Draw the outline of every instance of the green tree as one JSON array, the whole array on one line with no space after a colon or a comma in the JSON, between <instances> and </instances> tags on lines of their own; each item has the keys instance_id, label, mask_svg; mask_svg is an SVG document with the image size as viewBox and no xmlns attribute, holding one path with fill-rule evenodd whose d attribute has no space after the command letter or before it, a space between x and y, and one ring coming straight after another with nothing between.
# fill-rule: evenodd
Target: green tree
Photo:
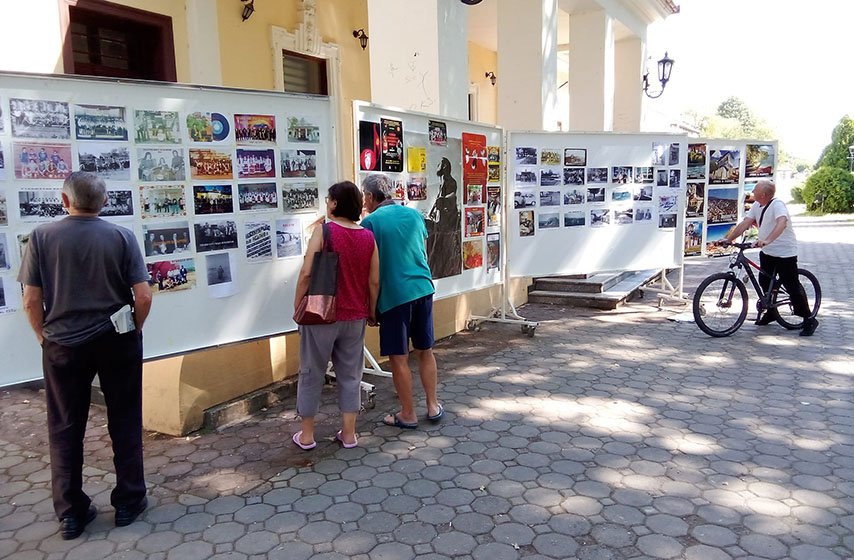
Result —
<instances>
[{"instance_id":1,"label":"green tree","mask_svg":"<svg viewBox=\"0 0 854 560\"><path fill-rule=\"evenodd\" d=\"M846 213L854 211L854 176L846 169L840 169L836 167L824 166L810 176L804 184L802 191L802 197L807 206L807 210L819 210L831 213Z\"/></svg>"},{"instance_id":2,"label":"green tree","mask_svg":"<svg viewBox=\"0 0 854 560\"><path fill-rule=\"evenodd\" d=\"M825 147L816 165L817 168L824 166L841 169L847 171L850 169L849 154L849 146L854 145L854 121L847 115L843 116L832 132L832 143Z\"/></svg>"},{"instance_id":3,"label":"green tree","mask_svg":"<svg viewBox=\"0 0 854 560\"><path fill-rule=\"evenodd\" d=\"M685 113L683 117L688 123L700 130L702 135L707 137L737 139L751 139L770 140L775 138L775 134L772 128L762 119L754 114L752 110L743 101L736 97L729 97L719 105L714 115L702 116L694 112Z\"/></svg>"},{"instance_id":4,"label":"green tree","mask_svg":"<svg viewBox=\"0 0 854 560\"><path fill-rule=\"evenodd\" d=\"M723 101L718 107L716 114L724 118L737 120L745 132L754 129L756 125L756 118L748 106L739 98L732 96Z\"/></svg>"}]
</instances>

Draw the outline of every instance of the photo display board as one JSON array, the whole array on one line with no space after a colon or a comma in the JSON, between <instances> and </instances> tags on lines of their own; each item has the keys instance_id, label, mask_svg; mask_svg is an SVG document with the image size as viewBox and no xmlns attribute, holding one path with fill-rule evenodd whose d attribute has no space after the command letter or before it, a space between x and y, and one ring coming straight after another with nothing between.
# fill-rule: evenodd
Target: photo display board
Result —
<instances>
[{"instance_id":1,"label":"photo display board","mask_svg":"<svg viewBox=\"0 0 854 560\"><path fill-rule=\"evenodd\" d=\"M292 318L295 286L311 225L318 219L326 189L335 179L336 150L329 98L268 92L52 76L0 74L0 353L5 356L0 385L41 378L41 352L21 306L21 285L15 281L30 232L40 224L64 218L60 195L63 179L75 169L97 173L106 181L108 201L100 216L133 231L143 252L155 298L145 328L145 359L150 359L297 330Z\"/></svg>"},{"instance_id":2,"label":"photo display board","mask_svg":"<svg viewBox=\"0 0 854 560\"><path fill-rule=\"evenodd\" d=\"M507 224L509 274L514 277L584 274L611 271L675 268L681 266L685 208L686 140L684 135L658 134L512 132L508 132L508 163Z\"/></svg>"},{"instance_id":3,"label":"photo display board","mask_svg":"<svg viewBox=\"0 0 854 560\"><path fill-rule=\"evenodd\" d=\"M685 217L684 255L712 255L729 254L733 249L710 245L715 241L719 241L743 218L753 201L752 192L757 182L763 179L774 181L776 175L778 151L778 141L711 139L689 139Z\"/></svg>"},{"instance_id":4,"label":"photo display board","mask_svg":"<svg viewBox=\"0 0 854 560\"><path fill-rule=\"evenodd\" d=\"M416 209L424 217L428 232L427 253L436 291L435 298L440 299L501 284L502 222L502 186L503 131L497 127L389 108L356 101L354 105L354 145L356 149L356 172L360 182L370 173L381 173L390 178L394 187L393 199L398 203Z\"/></svg>"}]
</instances>

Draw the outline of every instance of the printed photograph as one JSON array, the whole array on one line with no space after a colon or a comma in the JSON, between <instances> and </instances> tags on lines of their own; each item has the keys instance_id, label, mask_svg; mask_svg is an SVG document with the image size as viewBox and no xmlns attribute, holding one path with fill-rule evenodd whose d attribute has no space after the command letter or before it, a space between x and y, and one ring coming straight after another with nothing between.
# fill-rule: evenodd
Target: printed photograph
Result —
<instances>
[{"instance_id":1,"label":"printed photograph","mask_svg":"<svg viewBox=\"0 0 854 560\"><path fill-rule=\"evenodd\" d=\"M478 240L464 241L462 246L463 254L463 268L466 270L483 267L483 241L479 239Z\"/></svg>"},{"instance_id":2,"label":"printed photograph","mask_svg":"<svg viewBox=\"0 0 854 560\"><path fill-rule=\"evenodd\" d=\"M696 254L700 254L702 250L703 222L701 221L687 221L685 227L684 252L687 255Z\"/></svg>"},{"instance_id":3,"label":"printed photograph","mask_svg":"<svg viewBox=\"0 0 854 560\"><path fill-rule=\"evenodd\" d=\"M183 216L187 215L184 189L184 185L165 185L163 186L141 186L140 190L141 215L142 219L178 216Z\"/></svg>"},{"instance_id":4,"label":"printed photograph","mask_svg":"<svg viewBox=\"0 0 854 560\"><path fill-rule=\"evenodd\" d=\"M679 164L680 156L680 143L671 143L669 149L669 165L674 166Z\"/></svg>"},{"instance_id":5,"label":"printed photograph","mask_svg":"<svg viewBox=\"0 0 854 560\"><path fill-rule=\"evenodd\" d=\"M514 191L514 209L533 207L537 206L537 200L535 191Z\"/></svg>"},{"instance_id":6,"label":"printed photograph","mask_svg":"<svg viewBox=\"0 0 854 560\"><path fill-rule=\"evenodd\" d=\"M74 105L75 138L79 140L97 140L128 141L128 135L125 107L93 105Z\"/></svg>"},{"instance_id":7,"label":"printed photograph","mask_svg":"<svg viewBox=\"0 0 854 560\"><path fill-rule=\"evenodd\" d=\"M585 185L585 170L582 168L563 168L563 185Z\"/></svg>"},{"instance_id":8,"label":"printed photograph","mask_svg":"<svg viewBox=\"0 0 854 560\"><path fill-rule=\"evenodd\" d=\"M288 129L288 142L297 142L320 143L320 127L315 123L306 117L287 117Z\"/></svg>"},{"instance_id":9,"label":"printed photograph","mask_svg":"<svg viewBox=\"0 0 854 560\"><path fill-rule=\"evenodd\" d=\"M264 183L238 184L239 208L242 211L263 211L278 210L278 204L277 187L275 182Z\"/></svg>"},{"instance_id":10,"label":"printed photograph","mask_svg":"<svg viewBox=\"0 0 854 560\"><path fill-rule=\"evenodd\" d=\"M492 166L496 166L500 165L500 156L501 150L500 146L487 146L487 155L488 165Z\"/></svg>"},{"instance_id":11,"label":"printed photograph","mask_svg":"<svg viewBox=\"0 0 854 560\"><path fill-rule=\"evenodd\" d=\"M359 121L359 152L360 170L365 171L380 171L381 147L379 123L367 121Z\"/></svg>"},{"instance_id":12,"label":"printed photograph","mask_svg":"<svg viewBox=\"0 0 854 560\"><path fill-rule=\"evenodd\" d=\"M188 258L186 259L168 260L164 260L147 263L148 272L150 276L149 285L150 283L153 294L158 294L188 290L194 288L196 284L196 273L194 259Z\"/></svg>"},{"instance_id":13,"label":"printed photograph","mask_svg":"<svg viewBox=\"0 0 854 560\"><path fill-rule=\"evenodd\" d=\"M6 170L4 154L2 144L0 141L0 181L5 180L6 176Z\"/></svg>"},{"instance_id":14,"label":"printed photograph","mask_svg":"<svg viewBox=\"0 0 854 560\"><path fill-rule=\"evenodd\" d=\"M543 229L560 228L560 212L546 213L540 212L538 216L538 225L539 229Z\"/></svg>"},{"instance_id":15,"label":"printed photograph","mask_svg":"<svg viewBox=\"0 0 854 560\"><path fill-rule=\"evenodd\" d=\"M666 229L671 228L675 228L677 224L677 214L673 213L659 213L659 228Z\"/></svg>"},{"instance_id":16,"label":"printed photograph","mask_svg":"<svg viewBox=\"0 0 854 560\"><path fill-rule=\"evenodd\" d=\"M423 173L427 171L426 154L426 148L410 146L406 148L407 156L407 171L411 173Z\"/></svg>"},{"instance_id":17,"label":"printed photograph","mask_svg":"<svg viewBox=\"0 0 854 560\"><path fill-rule=\"evenodd\" d=\"M31 234L29 233L20 233L16 235L18 251L19 262L22 262Z\"/></svg>"},{"instance_id":18,"label":"printed photograph","mask_svg":"<svg viewBox=\"0 0 854 560\"><path fill-rule=\"evenodd\" d=\"M314 178L316 175L316 150L281 150L281 174L282 178Z\"/></svg>"},{"instance_id":19,"label":"printed photograph","mask_svg":"<svg viewBox=\"0 0 854 560\"><path fill-rule=\"evenodd\" d=\"M659 213L668 212L672 212L676 210L678 206L678 195L668 195L666 196L659 196L658 199L659 203L658 208Z\"/></svg>"},{"instance_id":20,"label":"printed photograph","mask_svg":"<svg viewBox=\"0 0 854 560\"><path fill-rule=\"evenodd\" d=\"M246 259L250 262L265 262L272 260L272 228L270 222L252 222L250 221L245 223L245 249Z\"/></svg>"},{"instance_id":21,"label":"printed photograph","mask_svg":"<svg viewBox=\"0 0 854 560\"><path fill-rule=\"evenodd\" d=\"M181 142L179 116L178 112L170 111L157 111L135 110L135 121L136 143L160 143L177 144Z\"/></svg>"},{"instance_id":22,"label":"printed photograph","mask_svg":"<svg viewBox=\"0 0 854 560\"><path fill-rule=\"evenodd\" d=\"M539 193L539 205L547 207L548 206L561 206L561 195L560 191L556 190L540 190Z\"/></svg>"},{"instance_id":23,"label":"printed photograph","mask_svg":"<svg viewBox=\"0 0 854 560\"><path fill-rule=\"evenodd\" d=\"M8 226L8 208L6 195L5 190L0 189L0 226Z\"/></svg>"},{"instance_id":24,"label":"printed photograph","mask_svg":"<svg viewBox=\"0 0 854 560\"><path fill-rule=\"evenodd\" d=\"M656 173L656 186L668 186L669 182L668 171L665 169L659 169Z\"/></svg>"},{"instance_id":25,"label":"printed photograph","mask_svg":"<svg viewBox=\"0 0 854 560\"><path fill-rule=\"evenodd\" d=\"M518 186L537 186L537 175L536 170L517 170L515 173L515 184Z\"/></svg>"},{"instance_id":26,"label":"printed photograph","mask_svg":"<svg viewBox=\"0 0 854 560\"><path fill-rule=\"evenodd\" d=\"M564 193L564 197L563 201L565 205L572 205L583 204L585 201L585 191L582 189L569 189Z\"/></svg>"},{"instance_id":27,"label":"printed photograph","mask_svg":"<svg viewBox=\"0 0 854 560\"><path fill-rule=\"evenodd\" d=\"M243 114L234 114L235 139L237 144L276 144L276 121L275 116L269 115Z\"/></svg>"},{"instance_id":28,"label":"printed photograph","mask_svg":"<svg viewBox=\"0 0 854 560\"><path fill-rule=\"evenodd\" d=\"M485 227L485 207L478 207L476 208L465 208L465 237L473 237L483 235Z\"/></svg>"},{"instance_id":29,"label":"printed photograph","mask_svg":"<svg viewBox=\"0 0 854 560\"><path fill-rule=\"evenodd\" d=\"M652 166L662 166L667 164L666 157L669 146L665 144L659 143L652 143Z\"/></svg>"},{"instance_id":30,"label":"printed photograph","mask_svg":"<svg viewBox=\"0 0 854 560\"><path fill-rule=\"evenodd\" d=\"M440 146L447 146L447 128L445 122L429 120L428 123L428 132L430 144Z\"/></svg>"},{"instance_id":31,"label":"printed photograph","mask_svg":"<svg viewBox=\"0 0 854 560\"><path fill-rule=\"evenodd\" d=\"M500 268L501 253L500 240L500 233L491 233L486 236L487 252L487 271Z\"/></svg>"},{"instance_id":32,"label":"printed photograph","mask_svg":"<svg viewBox=\"0 0 854 560\"><path fill-rule=\"evenodd\" d=\"M610 225L611 222L610 217L611 212L607 209L595 209L590 211L590 223L592 227L601 227Z\"/></svg>"},{"instance_id":33,"label":"printed photograph","mask_svg":"<svg viewBox=\"0 0 854 560\"><path fill-rule=\"evenodd\" d=\"M608 183L608 167L598 167L596 168L587 168L587 184L604 184Z\"/></svg>"},{"instance_id":34,"label":"printed photograph","mask_svg":"<svg viewBox=\"0 0 854 560\"><path fill-rule=\"evenodd\" d=\"M571 211L564 213L564 227L571 227L584 226L586 223L585 211Z\"/></svg>"},{"instance_id":35,"label":"printed photograph","mask_svg":"<svg viewBox=\"0 0 854 560\"><path fill-rule=\"evenodd\" d=\"M773 176L775 159L774 152L774 146L770 144L748 144L746 147L746 165L745 176L750 178L769 177Z\"/></svg>"},{"instance_id":36,"label":"printed photograph","mask_svg":"<svg viewBox=\"0 0 854 560\"><path fill-rule=\"evenodd\" d=\"M229 283L233 281L229 253L218 253L216 254L205 255L205 262L207 277L207 282L208 286L212 286L220 284Z\"/></svg>"},{"instance_id":37,"label":"printed photograph","mask_svg":"<svg viewBox=\"0 0 854 560\"><path fill-rule=\"evenodd\" d=\"M515 147L515 161L516 165L537 165L537 148L531 147Z\"/></svg>"},{"instance_id":38,"label":"printed photograph","mask_svg":"<svg viewBox=\"0 0 854 560\"><path fill-rule=\"evenodd\" d=\"M129 148L125 145L101 143L78 143L78 152L79 170L98 174L105 181L127 181L131 180L130 169L130 159Z\"/></svg>"},{"instance_id":39,"label":"printed photograph","mask_svg":"<svg viewBox=\"0 0 854 560\"><path fill-rule=\"evenodd\" d=\"M595 188L587 188L587 202L592 203L605 202L605 188L599 187Z\"/></svg>"},{"instance_id":40,"label":"printed photograph","mask_svg":"<svg viewBox=\"0 0 854 560\"><path fill-rule=\"evenodd\" d=\"M501 199L501 190L500 186L487 186L487 225L491 227L500 225Z\"/></svg>"},{"instance_id":41,"label":"printed photograph","mask_svg":"<svg viewBox=\"0 0 854 560\"><path fill-rule=\"evenodd\" d=\"M0 270L9 270L11 267L11 251L10 253L7 237L5 232L0 232ZM0 285L2 285L2 278L0 278Z\"/></svg>"},{"instance_id":42,"label":"printed photograph","mask_svg":"<svg viewBox=\"0 0 854 560\"><path fill-rule=\"evenodd\" d=\"M129 189L108 189L106 194L107 198L106 203L98 215L104 217L131 217L134 215L133 200L133 191Z\"/></svg>"},{"instance_id":43,"label":"printed photograph","mask_svg":"<svg viewBox=\"0 0 854 560\"><path fill-rule=\"evenodd\" d=\"M632 195L631 191L623 189L616 189L611 192L611 200L614 202L624 202L628 201L632 199Z\"/></svg>"},{"instance_id":44,"label":"printed photograph","mask_svg":"<svg viewBox=\"0 0 854 560\"><path fill-rule=\"evenodd\" d=\"M701 182L699 183L689 183L687 184L686 199L686 217L698 217L703 216L704 212L705 184Z\"/></svg>"},{"instance_id":45,"label":"printed photograph","mask_svg":"<svg viewBox=\"0 0 854 560\"><path fill-rule=\"evenodd\" d=\"M723 255L728 254L732 251L732 247L722 247L713 245L713 243L723 240L725 237L736 224L717 224L715 225L706 225L706 254L710 256L717 255Z\"/></svg>"},{"instance_id":46,"label":"printed photograph","mask_svg":"<svg viewBox=\"0 0 854 560\"><path fill-rule=\"evenodd\" d=\"M705 179L706 153L707 144L688 144L688 165L687 170L688 180L700 180Z\"/></svg>"},{"instance_id":47,"label":"printed photograph","mask_svg":"<svg viewBox=\"0 0 854 560\"><path fill-rule=\"evenodd\" d=\"M500 165L489 165L488 170L487 181L491 183L501 182L501 169Z\"/></svg>"},{"instance_id":48,"label":"printed photograph","mask_svg":"<svg viewBox=\"0 0 854 560\"><path fill-rule=\"evenodd\" d=\"M14 142L13 147L15 177L19 179L44 180L64 180L71 172L72 158L70 145L62 144L43 144Z\"/></svg>"},{"instance_id":49,"label":"printed photograph","mask_svg":"<svg viewBox=\"0 0 854 560\"><path fill-rule=\"evenodd\" d=\"M735 184L739 182L740 178L740 152L737 150L710 150L709 159L709 183L714 184Z\"/></svg>"},{"instance_id":50,"label":"printed photograph","mask_svg":"<svg viewBox=\"0 0 854 560\"><path fill-rule=\"evenodd\" d=\"M70 139L70 116L68 104L64 102L15 98L9 98L12 136L18 138L55 139Z\"/></svg>"},{"instance_id":51,"label":"printed photograph","mask_svg":"<svg viewBox=\"0 0 854 560\"><path fill-rule=\"evenodd\" d=\"M193 142L219 142L227 139L230 129L229 121L225 116L220 113L196 112L187 115L186 121L189 138Z\"/></svg>"},{"instance_id":52,"label":"printed photograph","mask_svg":"<svg viewBox=\"0 0 854 560\"><path fill-rule=\"evenodd\" d=\"M425 177L410 177L407 182L407 196L410 201L418 201L427 200L427 182Z\"/></svg>"},{"instance_id":53,"label":"printed photograph","mask_svg":"<svg viewBox=\"0 0 854 560\"><path fill-rule=\"evenodd\" d=\"M318 189L316 184L294 184L292 185L287 185L282 190L282 210L286 212L313 211L318 209Z\"/></svg>"},{"instance_id":54,"label":"printed photograph","mask_svg":"<svg viewBox=\"0 0 854 560\"><path fill-rule=\"evenodd\" d=\"M196 252L204 252L238 248L238 236L236 222L228 219L223 219L219 220L207 220L194 223L195 242Z\"/></svg>"},{"instance_id":55,"label":"printed photograph","mask_svg":"<svg viewBox=\"0 0 854 560\"><path fill-rule=\"evenodd\" d=\"M183 148L165 149L157 149L137 148L138 180L148 182L173 181L184 181L186 178Z\"/></svg>"},{"instance_id":56,"label":"printed photograph","mask_svg":"<svg viewBox=\"0 0 854 560\"><path fill-rule=\"evenodd\" d=\"M233 213L234 209L233 202L232 185L228 184L226 185L193 185L194 211L195 215L203 215Z\"/></svg>"},{"instance_id":57,"label":"printed photograph","mask_svg":"<svg viewBox=\"0 0 854 560\"><path fill-rule=\"evenodd\" d=\"M5 287L4 282L2 278L0 278L0 310L5 309L11 303L7 303L7 300L5 292Z\"/></svg>"},{"instance_id":58,"label":"printed photograph","mask_svg":"<svg viewBox=\"0 0 854 560\"><path fill-rule=\"evenodd\" d=\"M566 148L564 151L564 158L563 165L569 167L569 166L580 167L586 166L587 162L587 149L575 148Z\"/></svg>"},{"instance_id":59,"label":"printed photograph","mask_svg":"<svg viewBox=\"0 0 854 560\"><path fill-rule=\"evenodd\" d=\"M19 209L21 219L29 221L38 220L48 220L67 215L66 211L62 204L61 189L26 189L18 191Z\"/></svg>"},{"instance_id":60,"label":"printed photograph","mask_svg":"<svg viewBox=\"0 0 854 560\"><path fill-rule=\"evenodd\" d=\"M653 185L640 185L634 189L633 198L634 201L652 201L653 193Z\"/></svg>"},{"instance_id":61,"label":"printed photograph","mask_svg":"<svg viewBox=\"0 0 854 560\"><path fill-rule=\"evenodd\" d=\"M707 220L709 224L732 222L738 220L738 198L739 192L737 188L708 188L708 195Z\"/></svg>"},{"instance_id":62,"label":"printed photograph","mask_svg":"<svg viewBox=\"0 0 854 560\"><path fill-rule=\"evenodd\" d=\"M647 166L642 167L635 167L635 183L650 184L654 183L654 171L653 167Z\"/></svg>"},{"instance_id":63,"label":"printed photograph","mask_svg":"<svg viewBox=\"0 0 854 560\"><path fill-rule=\"evenodd\" d=\"M401 177L397 177L393 179L393 184L392 199L394 200L401 201L401 204L404 204L406 199L406 186L404 181Z\"/></svg>"},{"instance_id":64,"label":"printed photograph","mask_svg":"<svg viewBox=\"0 0 854 560\"><path fill-rule=\"evenodd\" d=\"M220 180L233 178L232 159L230 150L222 150L203 148L189 148L189 154L191 179L196 180Z\"/></svg>"},{"instance_id":65,"label":"printed photograph","mask_svg":"<svg viewBox=\"0 0 854 560\"><path fill-rule=\"evenodd\" d=\"M634 223L633 214L633 209L627 209L623 210L614 210L614 223L618 225L628 225Z\"/></svg>"},{"instance_id":66,"label":"printed photograph","mask_svg":"<svg viewBox=\"0 0 854 560\"><path fill-rule=\"evenodd\" d=\"M301 257L302 253L302 232L300 218L280 218L275 221L276 227L276 254L277 258Z\"/></svg>"},{"instance_id":67,"label":"printed photograph","mask_svg":"<svg viewBox=\"0 0 854 560\"><path fill-rule=\"evenodd\" d=\"M237 164L238 178L275 178L276 174L275 167L275 153L273 149L239 149L237 151Z\"/></svg>"},{"instance_id":68,"label":"printed photograph","mask_svg":"<svg viewBox=\"0 0 854 560\"><path fill-rule=\"evenodd\" d=\"M190 233L189 226L187 221L178 221L180 222L152 223L142 225L144 253L146 257L168 254L190 252L192 249L190 242Z\"/></svg>"},{"instance_id":69,"label":"printed photograph","mask_svg":"<svg viewBox=\"0 0 854 560\"><path fill-rule=\"evenodd\" d=\"M677 169L669 169L669 188L681 188L681 170Z\"/></svg>"},{"instance_id":70,"label":"printed photograph","mask_svg":"<svg viewBox=\"0 0 854 560\"><path fill-rule=\"evenodd\" d=\"M540 186L556 186L561 184L561 175L560 171L556 170L548 169L541 169L540 172Z\"/></svg>"},{"instance_id":71,"label":"printed photograph","mask_svg":"<svg viewBox=\"0 0 854 560\"><path fill-rule=\"evenodd\" d=\"M651 207L640 207L634 209L634 214L635 222L647 222L651 223L652 219L653 211Z\"/></svg>"},{"instance_id":72,"label":"printed photograph","mask_svg":"<svg viewBox=\"0 0 854 560\"><path fill-rule=\"evenodd\" d=\"M482 196L483 196L484 187L479 184L471 184L466 186L466 191L465 204L482 204L483 200Z\"/></svg>"},{"instance_id":73,"label":"printed photograph","mask_svg":"<svg viewBox=\"0 0 854 560\"><path fill-rule=\"evenodd\" d=\"M562 165L562 160L560 150L556 149L543 148L540 153L540 164L550 166L558 166Z\"/></svg>"},{"instance_id":74,"label":"printed photograph","mask_svg":"<svg viewBox=\"0 0 854 560\"><path fill-rule=\"evenodd\" d=\"M617 184L625 184L633 182L632 175L633 177L633 168L628 166L613 166L612 169L612 183Z\"/></svg>"},{"instance_id":75,"label":"printed photograph","mask_svg":"<svg viewBox=\"0 0 854 560\"><path fill-rule=\"evenodd\" d=\"M527 210L519 212L519 233L520 237L535 236L534 216L534 212L531 210Z\"/></svg>"}]
</instances>

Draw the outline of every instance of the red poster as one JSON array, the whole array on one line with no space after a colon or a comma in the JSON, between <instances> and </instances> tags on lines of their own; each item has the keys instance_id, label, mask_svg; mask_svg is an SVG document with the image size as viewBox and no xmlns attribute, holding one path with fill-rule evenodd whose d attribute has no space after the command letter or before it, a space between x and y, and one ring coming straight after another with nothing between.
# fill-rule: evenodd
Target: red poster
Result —
<instances>
[{"instance_id":1,"label":"red poster","mask_svg":"<svg viewBox=\"0 0 854 560\"><path fill-rule=\"evenodd\" d=\"M486 198L485 188L488 174L487 165L488 161L486 139L485 135L462 133L463 167L463 184L467 186L464 192L466 197L465 204L469 204L470 193L468 185L481 185L481 193L478 203L482 203Z\"/></svg>"}]
</instances>

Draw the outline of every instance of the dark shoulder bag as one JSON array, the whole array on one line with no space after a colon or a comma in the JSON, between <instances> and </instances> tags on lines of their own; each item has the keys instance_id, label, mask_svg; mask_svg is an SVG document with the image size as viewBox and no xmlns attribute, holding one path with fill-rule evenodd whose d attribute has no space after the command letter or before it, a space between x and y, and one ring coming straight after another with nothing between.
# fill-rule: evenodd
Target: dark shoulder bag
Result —
<instances>
[{"instance_id":1,"label":"dark shoulder bag","mask_svg":"<svg viewBox=\"0 0 854 560\"><path fill-rule=\"evenodd\" d=\"M758 223L758 227L761 227L762 223L763 220L766 212L771 205L771 204L777 199L773 198L769 202L763 209L760 215L760 217Z\"/></svg>"},{"instance_id":2,"label":"dark shoulder bag","mask_svg":"<svg viewBox=\"0 0 854 560\"><path fill-rule=\"evenodd\" d=\"M329 324L336 322L336 299L338 272L339 255L332 250L328 223L324 223L322 227L323 240L321 250L314 254L313 259L310 281L307 293L300 302L293 317L296 323L302 325Z\"/></svg>"}]
</instances>

